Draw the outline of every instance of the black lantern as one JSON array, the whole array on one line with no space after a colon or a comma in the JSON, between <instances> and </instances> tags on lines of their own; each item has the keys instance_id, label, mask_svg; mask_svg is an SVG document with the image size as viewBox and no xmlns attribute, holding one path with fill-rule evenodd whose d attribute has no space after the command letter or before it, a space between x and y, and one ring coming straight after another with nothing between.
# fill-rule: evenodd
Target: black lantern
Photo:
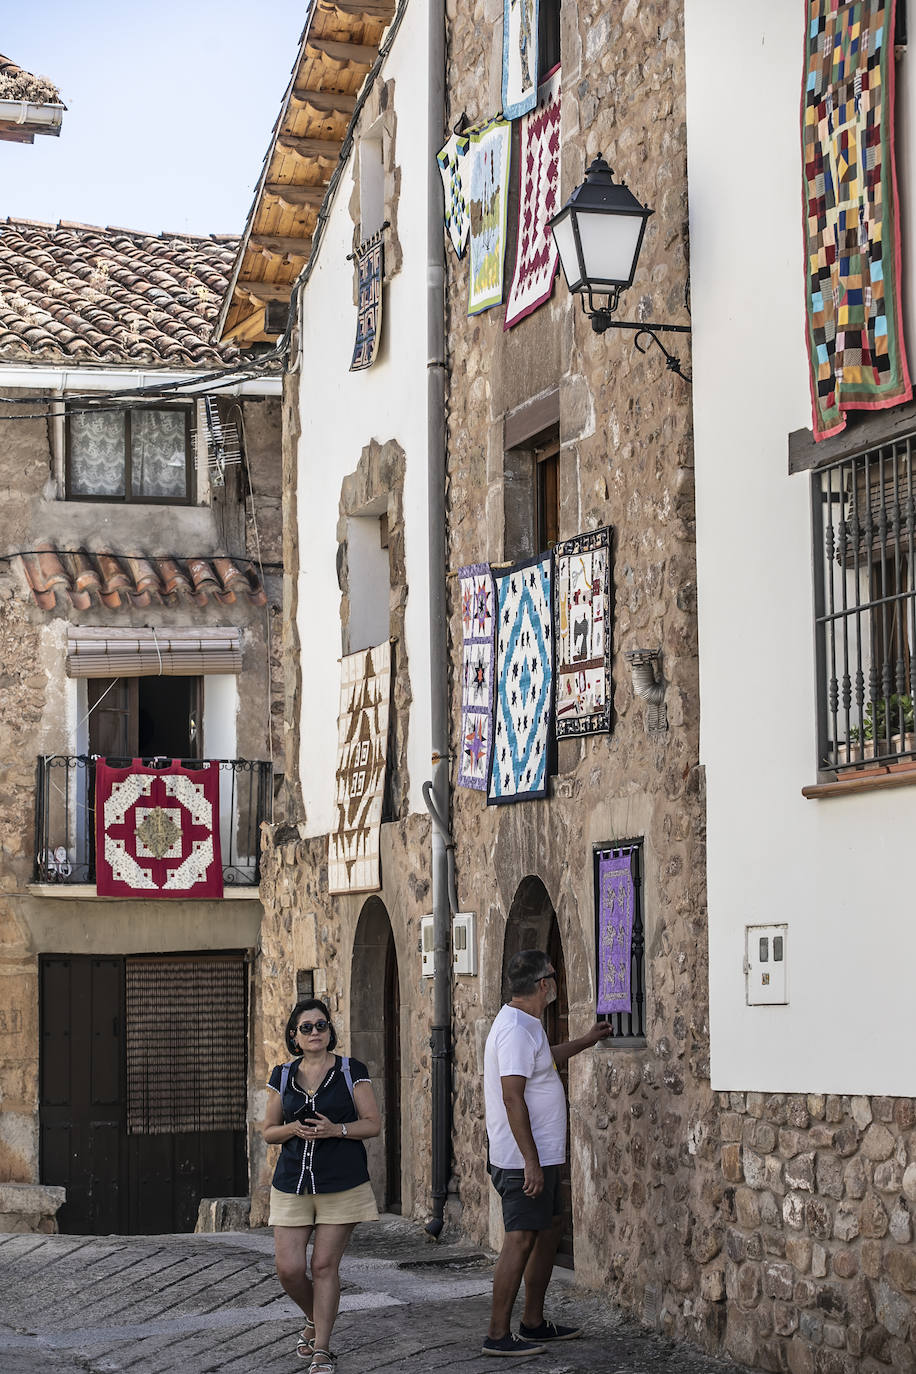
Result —
<instances>
[{"instance_id":1,"label":"black lantern","mask_svg":"<svg viewBox=\"0 0 916 1374\"><path fill-rule=\"evenodd\" d=\"M613 317L618 307L620 293L632 285L648 219L653 211L642 206L625 184L613 182L613 171L600 154L587 169L585 181L575 189L562 209L549 221L569 290L578 296L596 334L612 328L632 329L636 336L634 341L641 352L647 351L641 339L644 334L662 349L669 368L688 380L678 361L658 339L657 332L690 333L690 326L618 321ZM606 306L595 305L595 295L607 297Z\"/></svg>"}]
</instances>

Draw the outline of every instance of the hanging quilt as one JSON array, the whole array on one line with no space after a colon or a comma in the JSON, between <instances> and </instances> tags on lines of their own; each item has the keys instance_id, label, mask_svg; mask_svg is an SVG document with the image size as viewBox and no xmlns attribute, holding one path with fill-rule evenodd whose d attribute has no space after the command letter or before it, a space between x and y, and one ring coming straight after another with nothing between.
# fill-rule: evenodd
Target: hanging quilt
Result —
<instances>
[{"instance_id":1,"label":"hanging quilt","mask_svg":"<svg viewBox=\"0 0 916 1374\"><path fill-rule=\"evenodd\" d=\"M611 660L612 642L610 613L609 552L610 530L605 527L559 543L554 550L554 617L556 640L556 737L588 735L608 732L611 728Z\"/></svg>"},{"instance_id":2,"label":"hanging quilt","mask_svg":"<svg viewBox=\"0 0 916 1374\"><path fill-rule=\"evenodd\" d=\"M461 753L458 770L458 785L486 791L491 749L494 648L494 585L488 564L478 564L462 568L458 572L462 619L462 668Z\"/></svg>"},{"instance_id":3,"label":"hanging quilt","mask_svg":"<svg viewBox=\"0 0 916 1374\"><path fill-rule=\"evenodd\" d=\"M355 254L358 276L357 331L350 371L363 370L371 366L376 358L381 338L384 268L384 250L381 230L360 245Z\"/></svg>"},{"instance_id":4,"label":"hanging quilt","mask_svg":"<svg viewBox=\"0 0 916 1374\"><path fill-rule=\"evenodd\" d=\"M468 314L473 315L502 302L509 174L511 149L511 126L499 117L481 128L470 131L468 156L471 160L469 181L470 247L469 297Z\"/></svg>"},{"instance_id":5,"label":"hanging quilt","mask_svg":"<svg viewBox=\"0 0 916 1374\"><path fill-rule=\"evenodd\" d=\"M598 855L598 971L597 1014L607 1014L631 1011L631 955L635 892L632 871L632 854L626 852L621 854L602 853Z\"/></svg>"},{"instance_id":6,"label":"hanging quilt","mask_svg":"<svg viewBox=\"0 0 916 1374\"><path fill-rule=\"evenodd\" d=\"M470 163L467 156L469 143L467 134L453 134L436 156L443 185L445 225L454 249L459 258L464 255L470 229L468 176Z\"/></svg>"},{"instance_id":7,"label":"hanging quilt","mask_svg":"<svg viewBox=\"0 0 916 1374\"><path fill-rule=\"evenodd\" d=\"M219 823L219 768L215 763L199 769L187 769L174 761L164 768L146 767L139 758L122 768L110 767L104 759L97 760L95 772L96 876L98 896L142 898L219 899L223 894Z\"/></svg>"},{"instance_id":8,"label":"hanging quilt","mask_svg":"<svg viewBox=\"0 0 916 1374\"><path fill-rule=\"evenodd\" d=\"M366 649L342 658L338 724L338 763L336 777L336 827L329 837L328 884L330 893L374 891L381 887L379 841L386 770L390 691L390 646L388 642Z\"/></svg>"},{"instance_id":9,"label":"hanging quilt","mask_svg":"<svg viewBox=\"0 0 916 1374\"><path fill-rule=\"evenodd\" d=\"M894 154L894 0L859 0L855 4L830 0L807 0L806 66L802 105L803 194L805 224L807 337L814 437L821 440L844 429L847 410L886 408L911 398L912 390L904 348L901 306L900 229Z\"/></svg>"},{"instance_id":10,"label":"hanging quilt","mask_svg":"<svg viewBox=\"0 0 916 1374\"><path fill-rule=\"evenodd\" d=\"M513 279L509 293L504 328L508 329L531 313L551 296L559 260L557 248L548 221L559 209L561 68L556 66L538 89L537 106L521 121L521 149L519 163L519 197L516 259Z\"/></svg>"},{"instance_id":11,"label":"hanging quilt","mask_svg":"<svg viewBox=\"0 0 916 1374\"><path fill-rule=\"evenodd\" d=\"M551 558L549 554L520 563L495 580L497 613L496 689L493 752L488 795L489 805L546 796L549 757L551 747L553 657L551 615Z\"/></svg>"},{"instance_id":12,"label":"hanging quilt","mask_svg":"<svg viewBox=\"0 0 916 1374\"><path fill-rule=\"evenodd\" d=\"M534 107L537 97L537 81L539 10L539 0L504 0L502 100L504 118L511 120L518 118Z\"/></svg>"}]
</instances>

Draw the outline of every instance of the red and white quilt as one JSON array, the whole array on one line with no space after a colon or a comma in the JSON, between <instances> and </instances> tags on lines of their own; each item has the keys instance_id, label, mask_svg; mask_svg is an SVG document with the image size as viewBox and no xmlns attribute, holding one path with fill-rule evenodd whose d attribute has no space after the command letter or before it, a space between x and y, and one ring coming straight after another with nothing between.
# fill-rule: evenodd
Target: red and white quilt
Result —
<instances>
[{"instance_id":1,"label":"red and white quilt","mask_svg":"<svg viewBox=\"0 0 916 1374\"><path fill-rule=\"evenodd\" d=\"M548 222L559 209L560 167L560 122L561 70L558 65L547 76L538 89L537 105L521 119L521 148L519 164L519 199L516 262L507 304L504 328L508 330L551 296L558 266L558 252Z\"/></svg>"},{"instance_id":2,"label":"red and white quilt","mask_svg":"<svg viewBox=\"0 0 916 1374\"><path fill-rule=\"evenodd\" d=\"M219 824L219 767L215 764L191 771L174 762L163 768L146 767L138 758L125 768L113 768L100 758L96 764L96 879L98 896L215 899L223 896Z\"/></svg>"}]
</instances>

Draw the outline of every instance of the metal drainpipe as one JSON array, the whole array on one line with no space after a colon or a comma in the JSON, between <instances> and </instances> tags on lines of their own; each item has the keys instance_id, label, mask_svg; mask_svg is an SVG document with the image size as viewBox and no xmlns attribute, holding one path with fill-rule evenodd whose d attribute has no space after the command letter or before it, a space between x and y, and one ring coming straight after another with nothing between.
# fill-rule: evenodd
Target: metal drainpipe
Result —
<instances>
[{"instance_id":1,"label":"metal drainpipe","mask_svg":"<svg viewBox=\"0 0 916 1374\"><path fill-rule=\"evenodd\" d=\"M441 182L436 161L445 123L445 29L444 0L428 0L428 72L429 88L427 150L427 332L428 502L432 791L433 813L447 824L450 810L448 743L448 694L445 578L446 568L445 480L445 273ZM435 1238L442 1232L450 1169L451 1123L451 963L447 833L434 818L431 830L434 937L433 1018L430 1041L432 1064L432 1216L425 1230Z\"/></svg>"}]
</instances>

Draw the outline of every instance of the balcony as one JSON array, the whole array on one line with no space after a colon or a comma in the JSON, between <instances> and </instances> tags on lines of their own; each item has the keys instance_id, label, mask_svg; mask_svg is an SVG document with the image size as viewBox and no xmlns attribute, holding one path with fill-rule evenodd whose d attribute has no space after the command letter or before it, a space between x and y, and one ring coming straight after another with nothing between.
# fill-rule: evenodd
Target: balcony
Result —
<instances>
[{"instance_id":1,"label":"balcony","mask_svg":"<svg viewBox=\"0 0 916 1374\"><path fill-rule=\"evenodd\" d=\"M46 755L37 760L37 798L35 824L35 858L34 881L39 884L86 885L95 883L95 755ZM220 832L224 885L228 888L257 888L260 876L260 824L269 818L272 767L268 761L236 760L181 760L189 768L200 767L206 762L220 769ZM132 760L108 758L109 764L127 766ZM144 764L164 761L144 758Z\"/></svg>"}]
</instances>

